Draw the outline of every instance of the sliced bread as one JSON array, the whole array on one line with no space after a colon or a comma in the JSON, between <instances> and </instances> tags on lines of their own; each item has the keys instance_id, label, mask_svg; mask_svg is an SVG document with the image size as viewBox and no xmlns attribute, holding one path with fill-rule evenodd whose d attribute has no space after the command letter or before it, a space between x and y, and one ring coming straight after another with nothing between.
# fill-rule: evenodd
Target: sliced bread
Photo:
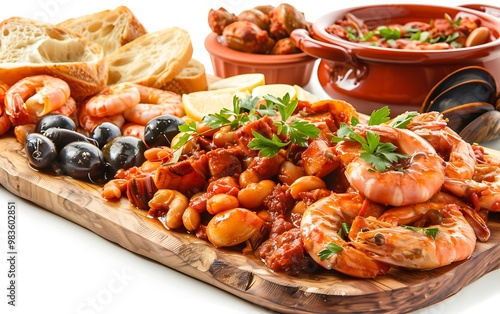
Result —
<instances>
[{"instance_id":1,"label":"sliced bread","mask_svg":"<svg viewBox=\"0 0 500 314\"><path fill-rule=\"evenodd\" d=\"M165 84L161 89L168 90L174 92L178 94L183 94L200 91L207 90L208 88L208 84L206 75L205 68L202 63L195 59L191 59L187 65L183 68L179 74Z\"/></svg>"},{"instance_id":2,"label":"sliced bread","mask_svg":"<svg viewBox=\"0 0 500 314\"><path fill-rule=\"evenodd\" d=\"M179 74L192 58L193 48L189 33L184 29L177 27L171 27L143 35L136 39L122 46L109 55L105 57L109 70L108 85L124 82L132 82L156 88L160 88Z\"/></svg>"},{"instance_id":3,"label":"sliced bread","mask_svg":"<svg viewBox=\"0 0 500 314\"><path fill-rule=\"evenodd\" d=\"M109 54L125 44L147 33L146 29L143 25L128 7L124 6L120 6L112 10L106 10L66 20L57 24L57 26L69 29L96 43L100 44L103 48L105 56Z\"/></svg>"},{"instance_id":4,"label":"sliced bread","mask_svg":"<svg viewBox=\"0 0 500 314\"><path fill-rule=\"evenodd\" d=\"M51 75L65 80L70 85L72 98L79 99L97 93L107 85L108 71L104 58L102 47L98 44L94 43L71 31L51 24L20 17L12 17L0 22L0 81L11 85L23 78L29 76L41 74Z\"/></svg>"}]
</instances>

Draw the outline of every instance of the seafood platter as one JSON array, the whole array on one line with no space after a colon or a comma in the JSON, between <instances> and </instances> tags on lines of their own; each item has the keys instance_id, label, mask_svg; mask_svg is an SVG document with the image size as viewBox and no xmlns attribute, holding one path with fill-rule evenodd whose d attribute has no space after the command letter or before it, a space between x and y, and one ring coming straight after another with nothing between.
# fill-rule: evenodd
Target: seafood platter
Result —
<instances>
[{"instance_id":1,"label":"seafood platter","mask_svg":"<svg viewBox=\"0 0 500 314\"><path fill-rule=\"evenodd\" d=\"M17 17L0 22L0 46L22 39L24 29L40 35L38 42L48 50L57 45L52 39L66 40L73 71L60 67L54 54L50 63L32 64L15 59L27 51L9 56L9 66L0 66L1 125L0 150L0 184L9 191L79 225L124 248L264 308L282 313L407 313L436 304L500 266L500 152L481 146L482 142L499 138L497 79L488 68L475 64L449 72L433 85L417 109L394 113L391 106L379 106L367 113L358 111L355 104L339 98L320 97L292 84L267 84L258 73L219 77L207 74L194 58L189 34L177 27L149 33L126 7L119 7L120 17L128 14L136 37L105 52L102 46L70 29L71 21L55 25ZM251 18L281 24L270 28L288 34L266 39L266 51L273 51L277 40L309 29L307 23L293 30L283 24L282 15L302 17L292 6L282 4L251 9ZM147 56L166 49L172 50L171 68L158 70ZM207 18L212 27L221 26L216 17L225 16L233 27L238 17L224 9L210 11ZM232 28L226 39L234 40L238 49L256 49L236 39L240 28ZM132 62L123 62L147 49L147 42L153 47ZM287 40L280 53L287 51L294 42ZM490 35L477 45L489 45ZM77 42L76 54L72 55L71 43ZM147 64L141 73L133 66ZM42 59L40 55L30 55L30 60ZM230 102L219 105L224 97Z\"/></svg>"}]
</instances>

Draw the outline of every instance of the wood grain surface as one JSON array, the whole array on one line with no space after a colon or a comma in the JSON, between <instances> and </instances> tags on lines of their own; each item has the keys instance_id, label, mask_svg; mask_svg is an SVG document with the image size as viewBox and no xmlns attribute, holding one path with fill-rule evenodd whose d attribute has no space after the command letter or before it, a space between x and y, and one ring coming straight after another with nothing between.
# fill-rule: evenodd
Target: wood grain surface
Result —
<instances>
[{"instance_id":1,"label":"wood grain surface","mask_svg":"<svg viewBox=\"0 0 500 314\"><path fill-rule=\"evenodd\" d=\"M107 239L129 250L251 302L272 310L287 313L350 313L354 312L373 313L403 313L413 311L441 301L487 273L500 267L500 214L491 214L488 224L493 234L487 243L478 243L472 257L468 260L430 271L410 271L393 268L386 275L373 279L356 279L331 271L315 269L310 274L294 277L273 273L258 259L228 250L217 249L208 243L191 235L167 230L154 220L147 217L145 211L132 208L125 198L118 202L108 202L100 197L100 187L62 176L53 176L35 171L28 166L23 147L11 136L0 137L0 183L9 191L44 208L53 213L76 223Z\"/></svg>"}]
</instances>

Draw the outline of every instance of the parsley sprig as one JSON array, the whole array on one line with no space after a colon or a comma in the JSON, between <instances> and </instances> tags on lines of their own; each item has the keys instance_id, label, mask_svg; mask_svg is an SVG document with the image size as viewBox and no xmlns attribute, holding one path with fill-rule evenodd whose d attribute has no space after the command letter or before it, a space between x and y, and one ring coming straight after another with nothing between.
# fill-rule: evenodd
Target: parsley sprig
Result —
<instances>
[{"instance_id":1,"label":"parsley sprig","mask_svg":"<svg viewBox=\"0 0 500 314\"><path fill-rule=\"evenodd\" d=\"M325 249L321 250L318 254L318 256L322 261L329 258L343 249L342 246L338 245L334 243L329 243Z\"/></svg>"},{"instance_id":2,"label":"parsley sprig","mask_svg":"<svg viewBox=\"0 0 500 314\"><path fill-rule=\"evenodd\" d=\"M298 99L291 99L288 93L281 98L270 95L264 96L265 104L259 104L259 98L250 96L242 99L236 96L233 97L233 106L232 110L225 108L218 113L210 114L202 118L202 122L211 129L214 129L229 125L231 130L234 130L241 126L253 121L260 119L263 115L272 116L280 115L281 119L274 122L278 132L269 139L252 129L252 133L254 137L249 144L249 148L259 151L261 156L269 157L273 157L284 147L292 143L302 146L307 146L307 142L309 138L317 138L321 131L313 124L305 120L295 118L291 121L288 121L296 110L298 103ZM195 121L180 126L179 130L183 133L180 137L178 143L172 148L176 149L181 147L194 136L201 135L197 130ZM284 142L278 136L282 134L290 140Z\"/></svg>"},{"instance_id":3,"label":"parsley sprig","mask_svg":"<svg viewBox=\"0 0 500 314\"><path fill-rule=\"evenodd\" d=\"M385 143L380 141L380 136L377 134L370 131L366 131L366 138L355 132L352 127L345 123L341 123L337 135L332 137L332 141L337 142L346 140L361 143L361 150L360 157L373 166L378 172L383 172L390 168L394 163L401 159L409 158L408 155L396 152L397 147L393 144L389 142ZM378 125L386 123L390 120L390 109L386 106L374 111L373 111L369 118L368 125ZM417 113L410 112L399 116L392 121L388 125L393 127L404 128ZM356 120L351 120L351 125L356 126L359 122Z\"/></svg>"},{"instance_id":4,"label":"parsley sprig","mask_svg":"<svg viewBox=\"0 0 500 314\"><path fill-rule=\"evenodd\" d=\"M429 236L434 239L435 239L439 231L440 230L436 227L424 228L406 225L403 226L403 227L414 231L417 232L419 232Z\"/></svg>"},{"instance_id":5,"label":"parsley sprig","mask_svg":"<svg viewBox=\"0 0 500 314\"><path fill-rule=\"evenodd\" d=\"M291 121L288 121L295 111L298 104L298 99L290 100L290 95L287 93L281 98L270 95L263 96L268 107L276 108L280 115L281 119L273 123L277 128L277 134L274 134L272 139L268 139L262 136L256 136L257 132L252 131L255 137L249 144L249 148L257 150L260 150L260 156L273 157L284 147L292 143L305 147L309 138L313 139L318 137L321 131L313 124L308 121L295 118ZM282 142L278 135L283 134L290 139L286 142Z\"/></svg>"}]
</instances>

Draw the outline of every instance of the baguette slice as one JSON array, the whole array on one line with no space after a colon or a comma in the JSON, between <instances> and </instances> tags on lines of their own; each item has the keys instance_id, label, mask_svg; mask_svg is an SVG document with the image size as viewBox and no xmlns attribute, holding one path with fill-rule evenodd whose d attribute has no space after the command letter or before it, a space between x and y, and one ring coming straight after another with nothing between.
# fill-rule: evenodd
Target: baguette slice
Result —
<instances>
[{"instance_id":1,"label":"baguette slice","mask_svg":"<svg viewBox=\"0 0 500 314\"><path fill-rule=\"evenodd\" d=\"M108 85L125 82L131 82L151 87L160 88L180 73L182 69L186 66L192 57L193 49L191 39L189 34L186 30L176 27L173 27L146 34L124 45L109 55L105 57L109 70Z\"/></svg>"},{"instance_id":2,"label":"baguette slice","mask_svg":"<svg viewBox=\"0 0 500 314\"><path fill-rule=\"evenodd\" d=\"M178 94L186 94L188 93L206 90L208 89L208 84L206 75L205 68L202 63L195 59L191 59L186 67L184 67L180 73L171 80L166 83L162 88L162 89L174 92Z\"/></svg>"},{"instance_id":3,"label":"baguette slice","mask_svg":"<svg viewBox=\"0 0 500 314\"><path fill-rule=\"evenodd\" d=\"M109 54L125 44L147 33L146 29L128 7L124 6L120 6L112 10L106 10L66 20L56 25L60 27L66 28L80 34L84 37L93 42L100 44L103 48L105 56Z\"/></svg>"},{"instance_id":4,"label":"baguette slice","mask_svg":"<svg viewBox=\"0 0 500 314\"><path fill-rule=\"evenodd\" d=\"M89 41L78 34L51 24L20 17L12 17L0 22L0 80L9 85L13 84L23 78L34 75L43 74L59 77L64 80L70 85L72 98L79 99L97 93L106 86L108 74L107 66L105 62L102 47L98 44Z\"/></svg>"}]
</instances>

